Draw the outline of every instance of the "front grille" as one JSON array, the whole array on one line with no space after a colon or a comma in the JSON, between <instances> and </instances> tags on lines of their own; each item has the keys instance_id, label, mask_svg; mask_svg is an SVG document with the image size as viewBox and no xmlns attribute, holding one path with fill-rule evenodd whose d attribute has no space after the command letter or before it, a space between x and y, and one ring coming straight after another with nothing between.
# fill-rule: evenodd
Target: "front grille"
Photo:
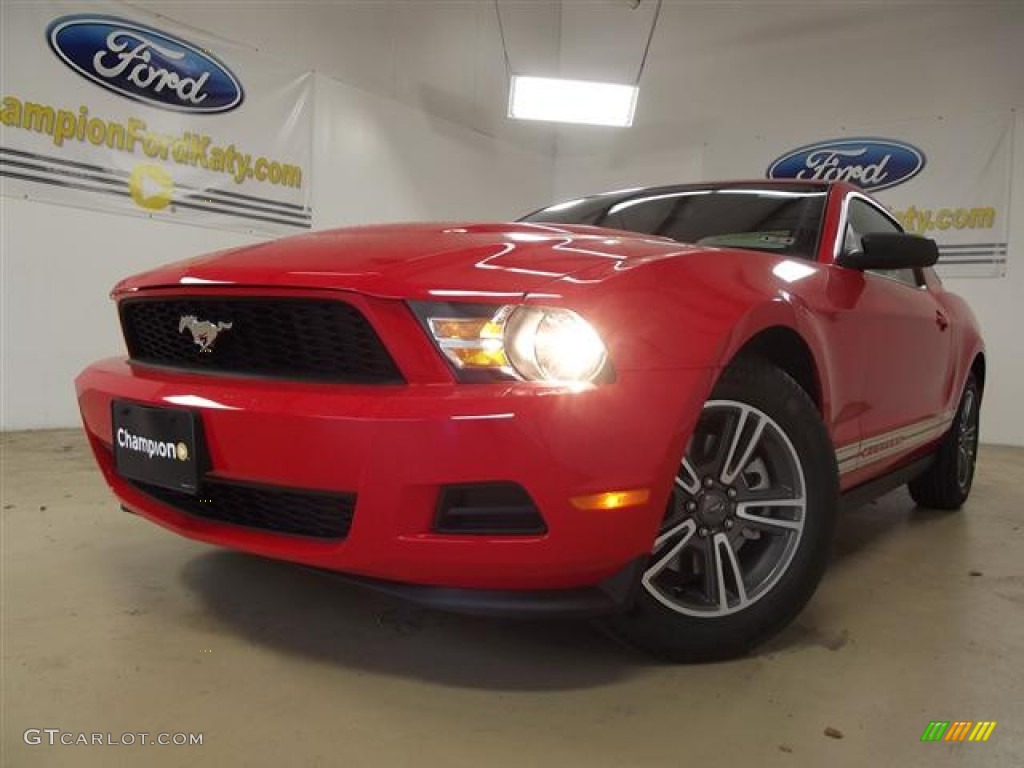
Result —
<instances>
[{"instance_id":1,"label":"front grille","mask_svg":"<svg viewBox=\"0 0 1024 768\"><path fill-rule=\"evenodd\" d=\"M358 383L400 383L403 379L390 355L364 315L355 307L342 301L280 298L253 298L193 297L168 299L131 299L120 302L121 323L131 359L136 362L194 370L275 377ZM190 324L201 336L204 322L222 326L205 350L196 342Z\"/></svg>"},{"instance_id":2,"label":"front grille","mask_svg":"<svg viewBox=\"0 0 1024 768\"><path fill-rule=\"evenodd\" d=\"M243 485L207 480L202 483L199 493L194 495L135 481L128 482L145 494L180 511L203 519L272 532L310 537L327 540L340 540L346 537L351 526L356 500L355 494L337 494Z\"/></svg>"}]
</instances>

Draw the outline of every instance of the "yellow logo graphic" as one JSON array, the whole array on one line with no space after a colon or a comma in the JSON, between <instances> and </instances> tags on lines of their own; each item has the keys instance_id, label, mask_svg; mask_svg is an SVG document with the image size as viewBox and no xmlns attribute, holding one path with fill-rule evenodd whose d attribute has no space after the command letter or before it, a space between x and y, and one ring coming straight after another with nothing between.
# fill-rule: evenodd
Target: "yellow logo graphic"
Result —
<instances>
[{"instance_id":1,"label":"yellow logo graphic","mask_svg":"<svg viewBox=\"0 0 1024 768\"><path fill-rule=\"evenodd\" d=\"M173 194L173 181L169 172L159 165L142 163L135 166L129 178L129 190L133 201L139 206L148 210L157 211L164 209L170 204Z\"/></svg>"},{"instance_id":2,"label":"yellow logo graphic","mask_svg":"<svg viewBox=\"0 0 1024 768\"><path fill-rule=\"evenodd\" d=\"M188 459L189 453L187 446L184 442L179 442L176 446L176 452L177 458L181 461L185 461Z\"/></svg>"},{"instance_id":3,"label":"yellow logo graphic","mask_svg":"<svg viewBox=\"0 0 1024 768\"><path fill-rule=\"evenodd\" d=\"M931 721L926 728L920 739L922 741L936 742L940 741L951 742L961 742L965 741L980 742L987 741L991 735L996 725L996 721Z\"/></svg>"}]
</instances>

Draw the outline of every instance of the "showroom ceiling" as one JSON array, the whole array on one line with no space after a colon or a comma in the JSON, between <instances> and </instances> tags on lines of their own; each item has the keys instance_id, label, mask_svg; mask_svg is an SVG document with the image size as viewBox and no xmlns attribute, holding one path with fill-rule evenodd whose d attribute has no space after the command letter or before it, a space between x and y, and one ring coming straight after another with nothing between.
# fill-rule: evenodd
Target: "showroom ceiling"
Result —
<instances>
[{"instance_id":1,"label":"showroom ceiling","mask_svg":"<svg viewBox=\"0 0 1024 768\"><path fill-rule=\"evenodd\" d=\"M634 132L656 133L660 142L685 132L690 140L723 119L746 118L767 109L814 107L830 114L848 115L886 84L850 76L843 84L827 80L834 68L814 64L837 56L854 64L867 42L876 53L881 42L892 67L919 85L903 94L908 115L931 110L952 87L968 102L987 103L986 89L1000 82L999 73L1020 65L994 53L1015 50L1005 41L1019 39L1023 19L1011 4L989 4L971 20L978 27L968 39L962 35L963 11L956 4L886 3L869 4L839 0L810 3L764 2L685 2L665 1L641 87ZM283 56L302 49L316 71L518 146L554 155L556 131L550 126L506 119L508 83L493 0L350 0L296 5L286 2L262 2L254 13L251 0L227 0L211 5L172 0L140 3L174 19ZM512 70L520 74L630 83L636 75L656 3L652 0L499 0ZM930 49L957 50L970 64L963 73L988 65L996 75L984 79L952 70L937 77L927 69ZM571 127L557 134L571 139L569 150L631 140L616 130ZM907 37L907 25L919 34Z\"/></svg>"},{"instance_id":2,"label":"showroom ceiling","mask_svg":"<svg viewBox=\"0 0 1024 768\"><path fill-rule=\"evenodd\" d=\"M150 5L171 18L250 43L267 53L300 49L308 52L309 64L319 71L371 92L384 95L444 119L527 148L553 153L554 131L547 125L514 123L505 118L508 85L493 0L419 0L415 2L388 0L302 4L299 11L292 3L261 3L253 13L251 0L238 0L202 5L174 0ZM514 67L529 73L548 72L558 68L561 9L558 0L501 0L501 10ZM246 5L251 9L243 13L238 9Z\"/></svg>"}]
</instances>

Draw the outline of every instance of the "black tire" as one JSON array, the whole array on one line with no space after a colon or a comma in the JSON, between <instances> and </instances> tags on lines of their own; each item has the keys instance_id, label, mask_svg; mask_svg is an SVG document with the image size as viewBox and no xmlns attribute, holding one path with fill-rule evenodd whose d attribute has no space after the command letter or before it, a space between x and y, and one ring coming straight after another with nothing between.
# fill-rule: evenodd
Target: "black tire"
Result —
<instances>
[{"instance_id":1,"label":"black tire","mask_svg":"<svg viewBox=\"0 0 1024 768\"><path fill-rule=\"evenodd\" d=\"M605 620L603 625L618 639L658 657L677 662L706 662L741 656L789 624L808 602L823 575L831 546L838 500L838 474L834 449L818 411L808 394L786 373L758 357L743 357L732 363L716 384L682 462L666 516L631 610ZM775 574L763 562L773 553L780 557ZM770 488L752 471L777 479ZM777 525L802 526L801 531L775 530ZM757 503L771 495L778 507ZM711 467L703 480L697 468ZM736 414L729 427L729 408ZM803 510L787 506L803 502Z\"/></svg>"},{"instance_id":2,"label":"black tire","mask_svg":"<svg viewBox=\"0 0 1024 768\"><path fill-rule=\"evenodd\" d=\"M975 375L970 372L951 427L940 445L935 460L926 472L909 483L908 487L912 498L921 507L942 510L959 510L969 496L974 477L979 433L979 410L981 395Z\"/></svg>"}]
</instances>

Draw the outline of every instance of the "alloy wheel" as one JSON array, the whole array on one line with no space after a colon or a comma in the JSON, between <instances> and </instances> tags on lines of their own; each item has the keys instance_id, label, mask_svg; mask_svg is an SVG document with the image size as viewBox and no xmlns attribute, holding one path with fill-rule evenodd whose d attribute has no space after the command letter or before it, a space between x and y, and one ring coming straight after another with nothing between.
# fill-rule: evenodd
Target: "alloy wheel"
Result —
<instances>
[{"instance_id":1,"label":"alloy wheel","mask_svg":"<svg viewBox=\"0 0 1024 768\"><path fill-rule=\"evenodd\" d=\"M770 416L749 404L728 400L711 400L705 406L677 474L666 517L653 548L651 560L642 578L643 587L658 601L678 613L704 617L722 616L742 611L767 594L786 571L792 561L803 532L806 515L806 488L801 461L788 436Z\"/></svg>"},{"instance_id":2,"label":"alloy wheel","mask_svg":"<svg viewBox=\"0 0 1024 768\"><path fill-rule=\"evenodd\" d=\"M957 483L962 492L966 492L972 480L977 451L978 437L978 425L975 390L968 388L965 392L958 426L957 443Z\"/></svg>"}]
</instances>

